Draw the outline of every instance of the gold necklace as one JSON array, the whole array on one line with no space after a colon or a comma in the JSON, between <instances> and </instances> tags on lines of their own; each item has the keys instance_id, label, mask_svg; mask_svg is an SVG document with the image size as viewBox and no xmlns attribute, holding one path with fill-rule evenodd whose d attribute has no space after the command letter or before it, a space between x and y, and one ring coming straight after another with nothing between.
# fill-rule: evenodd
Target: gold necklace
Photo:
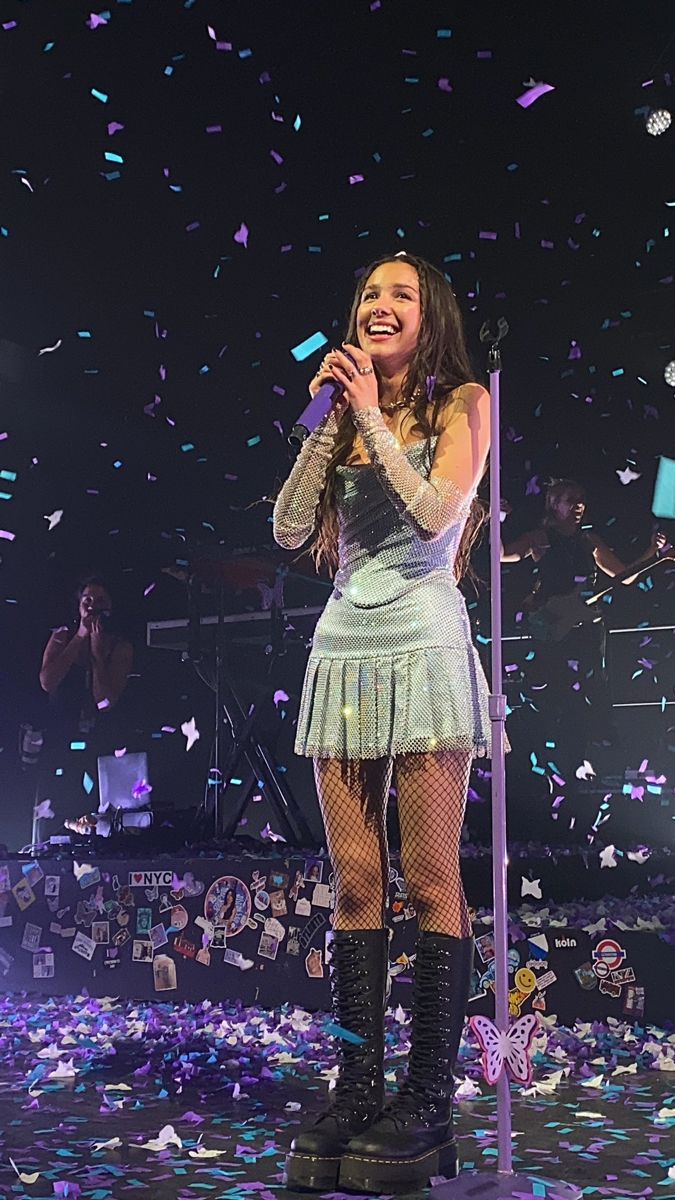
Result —
<instances>
[{"instance_id":1,"label":"gold necklace","mask_svg":"<svg viewBox=\"0 0 675 1200\"><path fill-rule=\"evenodd\" d=\"M411 398L406 400L406 398L386 404L380 402L380 407L383 411L387 412L402 408L408 408L412 406L416 400L418 400L422 394L422 388L420 387L415 389Z\"/></svg>"}]
</instances>

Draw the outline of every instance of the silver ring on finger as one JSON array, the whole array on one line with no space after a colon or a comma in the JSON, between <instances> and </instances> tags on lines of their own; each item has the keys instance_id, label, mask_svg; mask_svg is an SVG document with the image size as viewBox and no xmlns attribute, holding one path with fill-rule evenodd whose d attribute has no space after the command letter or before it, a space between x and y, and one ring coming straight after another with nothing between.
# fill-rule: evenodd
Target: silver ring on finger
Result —
<instances>
[{"instance_id":1,"label":"silver ring on finger","mask_svg":"<svg viewBox=\"0 0 675 1200\"><path fill-rule=\"evenodd\" d=\"M358 372L360 375L365 376L374 373L374 368L371 366L367 366L363 367L359 367Z\"/></svg>"}]
</instances>

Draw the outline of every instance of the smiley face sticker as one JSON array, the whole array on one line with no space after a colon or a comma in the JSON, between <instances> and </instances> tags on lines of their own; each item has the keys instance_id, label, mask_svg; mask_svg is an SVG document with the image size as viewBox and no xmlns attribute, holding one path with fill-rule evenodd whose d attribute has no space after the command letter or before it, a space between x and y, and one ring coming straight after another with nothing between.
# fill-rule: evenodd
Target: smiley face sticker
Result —
<instances>
[{"instance_id":1,"label":"smiley face sticker","mask_svg":"<svg viewBox=\"0 0 675 1200\"><path fill-rule=\"evenodd\" d=\"M516 972L514 981L517 989L526 995L530 994L535 990L536 984L536 977L531 969L523 967Z\"/></svg>"}]
</instances>

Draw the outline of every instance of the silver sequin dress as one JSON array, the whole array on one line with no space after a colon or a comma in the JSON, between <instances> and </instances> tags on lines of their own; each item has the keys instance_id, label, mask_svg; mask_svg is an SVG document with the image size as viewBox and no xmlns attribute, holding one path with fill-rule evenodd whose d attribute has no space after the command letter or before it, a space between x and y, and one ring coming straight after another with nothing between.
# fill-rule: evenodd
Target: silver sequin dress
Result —
<instances>
[{"instance_id":1,"label":"silver sequin dress","mask_svg":"<svg viewBox=\"0 0 675 1200\"><path fill-rule=\"evenodd\" d=\"M421 538L395 507L370 463L337 467L336 494L339 525L339 565L333 591L316 626L303 684L294 750L302 756L369 759L442 749L466 749L476 756L490 755L490 730L487 681L472 639L465 601L454 580L452 568L469 507L445 533L431 541ZM408 464L423 476L428 476L437 436L403 448ZM274 511L279 529L284 525L282 513ZM319 442L315 448L315 467L321 451ZM288 495L279 507L289 511Z\"/></svg>"}]
</instances>

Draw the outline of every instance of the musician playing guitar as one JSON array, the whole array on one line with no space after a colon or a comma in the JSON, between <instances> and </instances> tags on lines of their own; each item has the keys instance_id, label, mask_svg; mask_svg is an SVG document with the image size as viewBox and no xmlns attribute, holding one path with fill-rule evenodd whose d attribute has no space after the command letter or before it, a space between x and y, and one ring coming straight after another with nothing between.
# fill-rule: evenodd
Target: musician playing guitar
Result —
<instances>
[{"instance_id":1,"label":"musician playing guitar","mask_svg":"<svg viewBox=\"0 0 675 1200\"><path fill-rule=\"evenodd\" d=\"M574 479L553 480L545 492L545 511L542 523L501 547L501 562L514 563L530 557L537 565L536 580L522 607L528 618L534 651L529 680L534 702L538 706L544 695L549 702L542 704L550 721L550 731L573 738L579 746L585 737L586 744L611 744L615 739L611 721L611 703L605 663L606 641L605 604L584 605L584 600L595 591L598 570L626 585L637 578L641 567L661 551L667 542L664 534L655 531L646 550L630 564L625 564L595 531L581 528L586 506L586 489ZM511 511L504 501L501 509Z\"/></svg>"}]
</instances>

